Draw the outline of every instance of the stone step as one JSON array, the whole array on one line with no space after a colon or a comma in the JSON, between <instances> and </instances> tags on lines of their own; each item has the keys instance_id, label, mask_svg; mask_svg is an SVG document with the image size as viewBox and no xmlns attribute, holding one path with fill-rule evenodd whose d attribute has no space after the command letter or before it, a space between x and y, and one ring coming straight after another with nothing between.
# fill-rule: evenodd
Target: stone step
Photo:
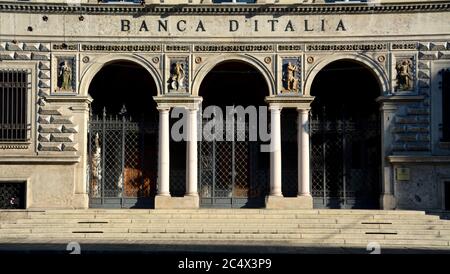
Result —
<instances>
[{"instance_id":1,"label":"stone step","mask_svg":"<svg viewBox=\"0 0 450 274\"><path fill-rule=\"evenodd\" d=\"M339 243L343 244L376 242L382 245L410 245L433 246L450 246L450 240L442 238L424 239L403 239L387 238L386 235L372 235L372 237L351 237L346 235L334 234L324 235L319 233L313 237L312 234L231 234L199 233L74 233L70 234L66 233L43 233L39 234L31 234L25 237L20 234L10 234L4 239L12 239L16 238L29 239L46 239L50 238L54 239L58 238L63 239L98 239L125 240L169 240L173 241L188 240L250 240L254 241L263 240L271 240L275 241L282 240L289 240L298 243L302 242L313 243Z\"/></svg>"},{"instance_id":2,"label":"stone step","mask_svg":"<svg viewBox=\"0 0 450 274\"><path fill-rule=\"evenodd\" d=\"M177 213L186 214L219 214L246 214L250 213L257 214L308 214L331 215L336 214L340 215L345 214L351 215L364 214L389 215L425 215L425 211L403 210L368 210L328 209L294 209L290 210L288 209L284 210L270 209L156 209L158 210L152 209L75 209L71 210L55 209L50 209L42 211L28 211L32 214L46 213L55 214L59 213L64 214L94 213L95 214L99 213L118 214L126 213L133 214L179 214Z\"/></svg>"}]
</instances>

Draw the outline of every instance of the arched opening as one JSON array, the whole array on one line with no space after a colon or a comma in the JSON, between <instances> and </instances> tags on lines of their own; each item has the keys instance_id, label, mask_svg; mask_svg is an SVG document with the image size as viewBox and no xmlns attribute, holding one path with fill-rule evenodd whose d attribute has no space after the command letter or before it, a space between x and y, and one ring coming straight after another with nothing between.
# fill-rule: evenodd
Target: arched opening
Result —
<instances>
[{"instance_id":1,"label":"arched opening","mask_svg":"<svg viewBox=\"0 0 450 274\"><path fill-rule=\"evenodd\" d=\"M369 68L357 62L349 60L340 60L331 63L324 67L315 77L311 89L311 95L316 97L311 106L310 132L311 136L311 190L314 200L314 207L341 208L378 208L381 179L381 144L379 107L374 99L381 94L379 82Z\"/></svg>"},{"instance_id":2,"label":"arched opening","mask_svg":"<svg viewBox=\"0 0 450 274\"><path fill-rule=\"evenodd\" d=\"M240 61L226 61L215 66L206 76L200 86L199 95L203 97L202 107L204 112L203 121L203 139L199 144L199 191L201 198L201 206L206 207L264 207L264 198L268 190L269 166L269 153L259 150L262 143L259 133L251 137L254 132L258 133L258 122L262 115L268 116L266 104L264 99L269 93L265 79L258 70L251 65ZM241 107L246 110L248 114L236 114L233 123L226 123L227 107ZM222 126L223 130L219 131L220 127L208 127L221 116L223 117ZM213 106L217 106L210 118L206 118L206 110ZM227 130L227 125L232 126L234 130ZM264 107L261 112L260 106Z\"/></svg>"},{"instance_id":3,"label":"arched opening","mask_svg":"<svg viewBox=\"0 0 450 274\"><path fill-rule=\"evenodd\" d=\"M154 207L154 196L156 191L158 128L158 113L153 98L157 93L156 85L152 77L145 68L131 61L117 61L105 65L95 76L89 86L88 92L93 99L91 106L91 116L89 124L88 149L89 154L89 185L90 207L147 208Z\"/></svg>"}]
</instances>

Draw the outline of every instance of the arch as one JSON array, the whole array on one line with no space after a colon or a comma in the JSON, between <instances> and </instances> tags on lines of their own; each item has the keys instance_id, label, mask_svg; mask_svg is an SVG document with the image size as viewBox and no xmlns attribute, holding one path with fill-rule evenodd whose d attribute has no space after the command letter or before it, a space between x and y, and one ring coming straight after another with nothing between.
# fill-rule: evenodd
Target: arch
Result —
<instances>
[{"instance_id":1,"label":"arch","mask_svg":"<svg viewBox=\"0 0 450 274\"><path fill-rule=\"evenodd\" d=\"M349 53L347 54L341 54L331 55L323 59L310 69L310 71L306 77L304 89L306 95L310 95L312 84L317 74L326 66L336 61L345 60L349 60L354 61L362 65L366 68L374 75L378 82L380 87L380 95L384 94L384 93L389 91L389 82L388 77L381 66L374 60L367 56L362 54L355 54Z\"/></svg>"},{"instance_id":2,"label":"arch","mask_svg":"<svg viewBox=\"0 0 450 274\"><path fill-rule=\"evenodd\" d=\"M159 72L156 68L152 66L148 60L141 56L133 54L109 54L95 59L89 66L85 68L81 76L80 85L80 95L88 95L89 87L93 79L100 70L107 65L116 62L125 61L129 61L137 64L141 66L148 71L152 78L155 83L157 90L157 95L161 94L163 89L162 84L163 82Z\"/></svg>"},{"instance_id":3,"label":"arch","mask_svg":"<svg viewBox=\"0 0 450 274\"><path fill-rule=\"evenodd\" d=\"M224 62L233 61L243 62L250 65L256 69L263 76L266 81L267 86L270 94L266 94L269 96L275 93L274 77L272 75L269 69L259 60L255 57L250 55L244 54L227 54L225 55L221 55L208 59L203 66L200 67L200 68L193 78L191 89L193 95L198 96L201 84L208 73L215 67L219 64Z\"/></svg>"}]
</instances>

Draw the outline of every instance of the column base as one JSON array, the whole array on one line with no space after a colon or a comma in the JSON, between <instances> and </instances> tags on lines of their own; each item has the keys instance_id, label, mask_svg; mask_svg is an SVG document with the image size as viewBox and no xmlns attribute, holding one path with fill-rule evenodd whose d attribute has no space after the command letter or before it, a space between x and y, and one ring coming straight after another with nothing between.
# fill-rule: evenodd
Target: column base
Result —
<instances>
[{"instance_id":1,"label":"column base","mask_svg":"<svg viewBox=\"0 0 450 274\"><path fill-rule=\"evenodd\" d=\"M390 194L381 194L380 199L380 203L381 209L388 210L396 209L396 199L394 195Z\"/></svg>"},{"instance_id":2,"label":"column base","mask_svg":"<svg viewBox=\"0 0 450 274\"><path fill-rule=\"evenodd\" d=\"M189 196L179 197L163 196L157 195L155 198L155 209L194 209L199 208L199 196Z\"/></svg>"},{"instance_id":3,"label":"column base","mask_svg":"<svg viewBox=\"0 0 450 274\"><path fill-rule=\"evenodd\" d=\"M75 193L72 202L72 207L76 209L87 209L89 206L89 197L87 193Z\"/></svg>"},{"instance_id":4,"label":"column base","mask_svg":"<svg viewBox=\"0 0 450 274\"><path fill-rule=\"evenodd\" d=\"M266 196L266 208L269 209L312 209L313 207L313 200L311 196L300 196L294 197L272 196L268 195L270 196Z\"/></svg>"}]
</instances>

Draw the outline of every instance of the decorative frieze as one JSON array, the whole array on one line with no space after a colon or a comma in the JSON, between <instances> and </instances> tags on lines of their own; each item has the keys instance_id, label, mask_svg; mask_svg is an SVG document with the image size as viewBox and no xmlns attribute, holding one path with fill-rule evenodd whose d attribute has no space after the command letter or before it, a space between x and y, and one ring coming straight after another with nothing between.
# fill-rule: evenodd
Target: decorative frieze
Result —
<instances>
[{"instance_id":1,"label":"decorative frieze","mask_svg":"<svg viewBox=\"0 0 450 274\"><path fill-rule=\"evenodd\" d=\"M302 44L282 44L277 46L277 50L281 52L289 52L291 51L295 52L299 52L304 50L304 48Z\"/></svg>"},{"instance_id":2,"label":"decorative frieze","mask_svg":"<svg viewBox=\"0 0 450 274\"><path fill-rule=\"evenodd\" d=\"M194 45L194 52L270 52L274 51L274 46L271 44L247 44L249 45L241 44L222 44L218 45L217 44L213 45Z\"/></svg>"},{"instance_id":3,"label":"decorative frieze","mask_svg":"<svg viewBox=\"0 0 450 274\"><path fill-rule=\"evenodd\" d=\"M131 45L119 45L115 44L111 45L99 44L82 44L81 46L81 50L84 51L102 51L119 52L123 51L128 52L161 52L162 46L158 44L147 44L135 45L137 44Z\"/></svg>"},{"instance_id":4,"label":"decorative frieze","mask_svg":"<svg viewBox=\"0 0 450 274\"><path fill-rule=\"evenodd\" d=\"M306 50L309 51L386 51L388 48L387 43L362 43L342 44L338 44L332 43L334 44L312 44L306 45Z\"/></svg>"},{"instance_id":5,"label":"decorative frieze","mask_svg":"<svg viewBox=\"0 0 450 274\"><path fill-rule=\"evenodd\" d=\"M165 45L165 51L168 52L189 52L190 50L190 45Z\"/></svg>"}]
</instances>

